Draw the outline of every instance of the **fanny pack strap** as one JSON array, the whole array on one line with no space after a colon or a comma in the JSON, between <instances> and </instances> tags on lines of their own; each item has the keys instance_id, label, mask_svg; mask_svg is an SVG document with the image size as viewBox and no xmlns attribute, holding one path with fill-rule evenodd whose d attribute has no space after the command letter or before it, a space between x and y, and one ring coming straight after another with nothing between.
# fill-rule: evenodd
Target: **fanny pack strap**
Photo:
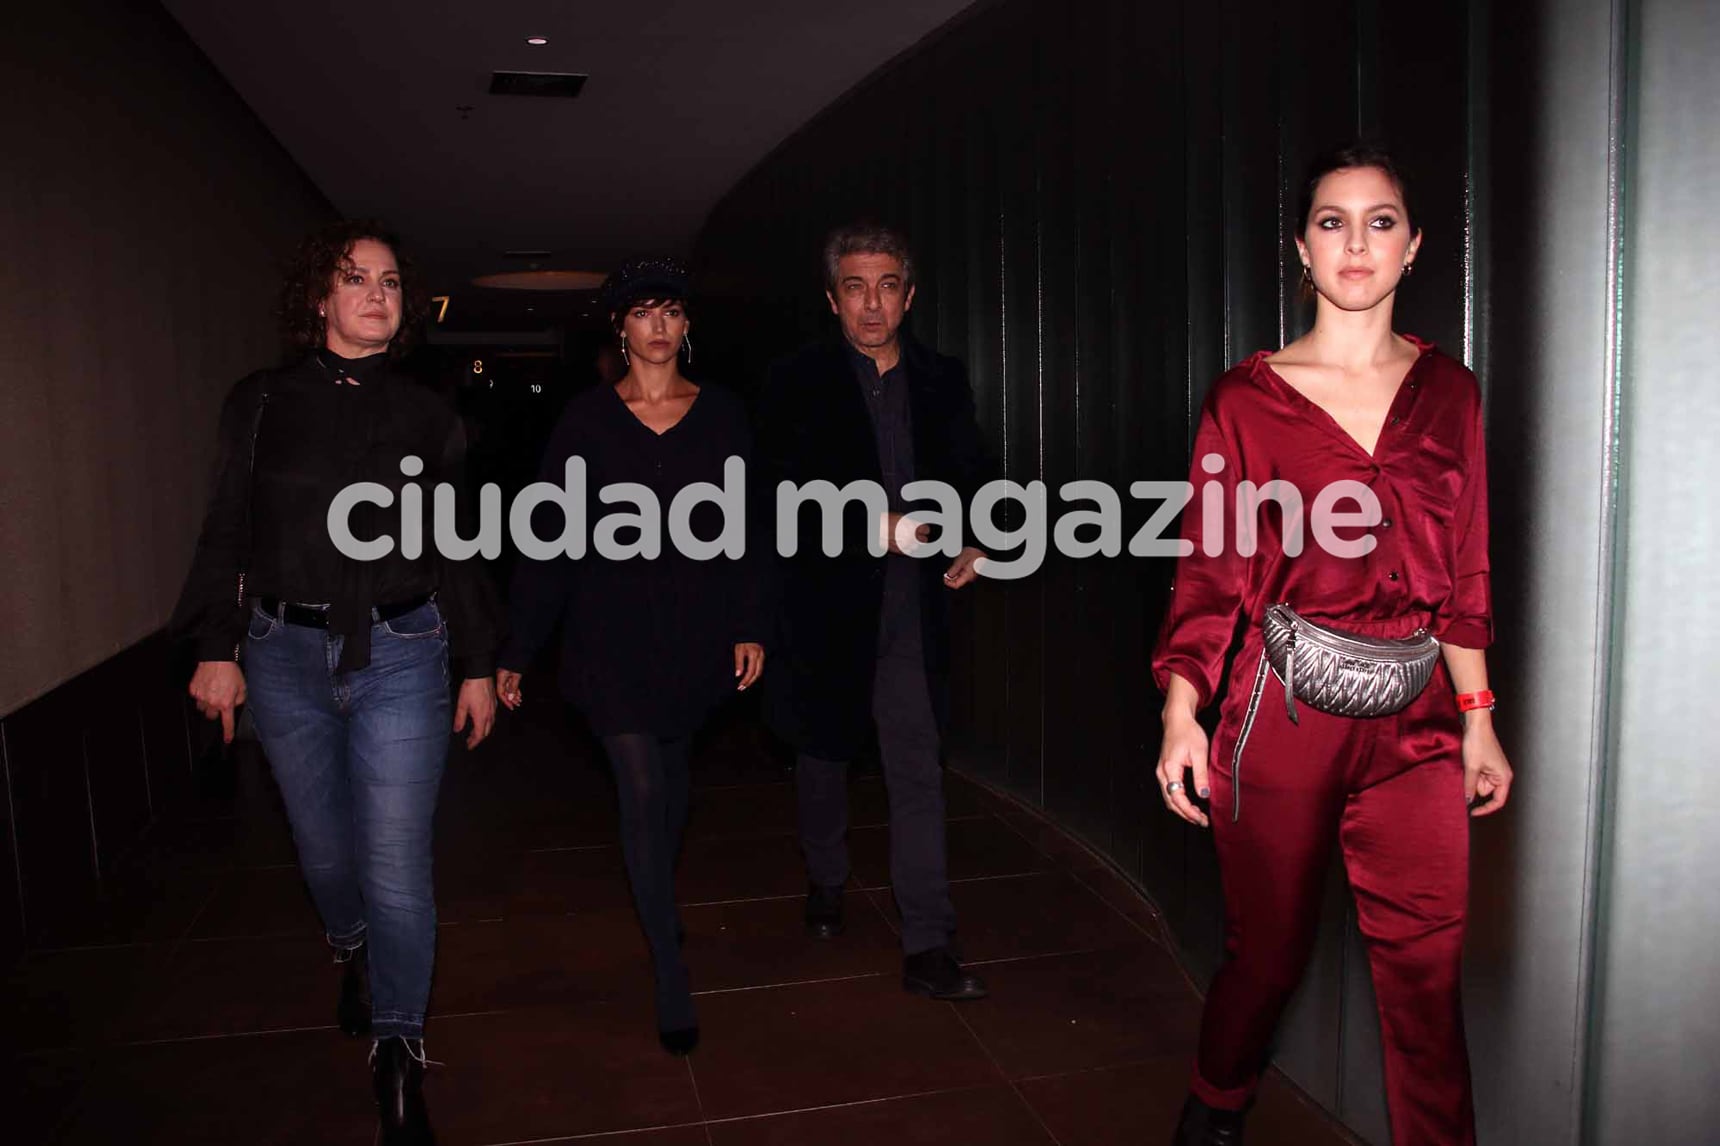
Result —
<instances>
[{"instance_id":1,"label":"fanny pack strap","mask_svg":"<svg viewBox=\"0 0 1720 1146\"><path fill-rule=\"evenodd\" d=\"M1233 822L1239 821L1241 789L1240 776L1240 764L1245 746L1250 735L1262 697L1269 666L1266 654L1263 648L1245 715L1233 753L1232 764ZM1288 683L1286 689L1288 695L1289 689Z\"/></svg>"}]
</instances>

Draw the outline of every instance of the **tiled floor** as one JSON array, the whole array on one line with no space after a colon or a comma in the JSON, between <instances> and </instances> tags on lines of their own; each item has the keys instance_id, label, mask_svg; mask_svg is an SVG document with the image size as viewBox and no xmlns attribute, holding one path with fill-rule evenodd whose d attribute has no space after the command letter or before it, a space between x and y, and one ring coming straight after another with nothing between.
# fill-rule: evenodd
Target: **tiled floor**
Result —
<instances>
[{"instance_id":1,"label":"tiled floor","mask_svg":"<svg viewBox=\"0 0 1720 1146\"><path fill-rule=\"evenodd\" d=\"M792 793L782 765L743 723L714 735L694 765L698 789L678 881L705 1040L688 1061L665 1056L654 1039L647 963L613 836L612 789L584 739L549 713L507 719L491 746L451 761L438 822L439 950L428 1051L436 1061L426 1089L442 1145L572 1141L630 1146L929 1144L1107 1146L1168 1141L1198 1023L1198 997L1160 942L1151 909L1079 845L1033 815L961 778L949 778L950 864L963 953L991 981L991 999L958 1007L902 993L887 870L886 794L875 774L852 781L854 878L846 936L824 944L803 937ZM29 952L6 980L4 1047L14 1061L1 1095L11 1142L368 1143L373 1137L363 1043L345 1040L330 1023L335 980L294 866L290 838L263 765L246 759L232 791L153 827L135 869L98 911L67 911L55 926L64 946ZM1281 1081L1269 1079L1250 1127L1256 1146L1348 1141Z\"/></svg>"}]
</instances>

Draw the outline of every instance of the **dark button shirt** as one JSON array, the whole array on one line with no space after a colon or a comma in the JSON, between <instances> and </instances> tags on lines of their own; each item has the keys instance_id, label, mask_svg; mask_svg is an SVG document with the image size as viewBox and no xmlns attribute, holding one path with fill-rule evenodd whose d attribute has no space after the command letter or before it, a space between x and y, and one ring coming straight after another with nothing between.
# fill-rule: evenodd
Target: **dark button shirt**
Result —
<instances>
[{"instance_id":1,"label":"dark button shirt","mask_svg":"<svg viewBox=\"0 0 1720 1146\"><path fill-rule=\"evenodd\" d=\"M355 671L369 664L370 609L435 593L446 623L457 677L489 677L500 632L499 607L480 561L445 561L437 551L432 524L435 486L453 484L462 502L460 537L476 533L463 487L464 431L452 409L424 387L390 370L383 355L348 361L324 349L289 368L252 374L233 388L222 413L215 491L171 627L192 643L198 660L232 659L245 629L245 609L239 598L239 576L246 598L273 597L295 603L329 606L330 632L343 638L340 671ZM326 515L338 491L360 480L381 484L396 494L390 508L360 502L348 517L350 531L361 541L388 535L396 542L386 557L360 562L341 554L330 537ZM400 490L412 480L423 493L424 523L421 553L411 558L401 553ZM423 461L422 473L410 478L399 467L408 454Z\"/></svg>"},{"instance_id":2,"label":"dark button shirt","mask_svg":"<svg viewBox=\"0 0 1720 1146\"><path fill-rule=\"evenodd\" d=\"M908 507L902 493L903 487L914 480L915 464L906 360L899 357L897 364L880 375L875 361L849 344L844 344L872 424L882 482L891 511L902 512ZM884 562L884 583L878 647L879 655L910 653L920 648L919 583L917 561L929 559L889 553Z\"/></svg>"},{"instance_id":3,"label":"dark button shirt","mask_svg":"<svg viewBox=\"0 0 1720 1146\"><path fill-rule=\"evenodd\" d=\"M914 455L905 361L899 359L896 365L880 374L873 359L847 344L848 354L871 419L883 483L891 510L900 512L907 507L901 493L903 486L914 479Z\"/></svg>"}]
</instances>

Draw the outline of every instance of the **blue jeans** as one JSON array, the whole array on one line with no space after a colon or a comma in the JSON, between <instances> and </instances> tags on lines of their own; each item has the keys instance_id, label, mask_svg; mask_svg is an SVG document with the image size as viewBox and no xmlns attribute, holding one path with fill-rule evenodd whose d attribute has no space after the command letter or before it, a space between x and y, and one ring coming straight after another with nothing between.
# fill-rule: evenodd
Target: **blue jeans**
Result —
<instances>
[{"instance_id":1,"label":"blue jeans","mask_svg":"<svg viewBox=\"0 0 1720 1146\"><path fill-rule=\"evenodd\" d=\"M341 952L368 943L373 1036L421 1038L434 958L436 915L432 884L432 823L451 730L447 639L439 609L433 601L404 616L371 626L371 664L355 673L336 673L343 640L319 628L291 625L253 605L243 664L254 723L285 803L306 881L332 946Z\"/></svg>"}]
</instances>

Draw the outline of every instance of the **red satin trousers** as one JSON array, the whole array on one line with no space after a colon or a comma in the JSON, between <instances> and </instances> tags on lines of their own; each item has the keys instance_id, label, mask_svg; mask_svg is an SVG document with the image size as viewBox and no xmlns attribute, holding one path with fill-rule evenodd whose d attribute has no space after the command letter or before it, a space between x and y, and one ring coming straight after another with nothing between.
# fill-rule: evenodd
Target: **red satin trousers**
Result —
<instances>
[{"instance_id":1,"label":"red satin trousers","mask_svg":"<svg viewBox=\"0 0 1720 1146\"><path fill-rule=\"evenodd\" d=\"M1369 957L1381 1022L1387 1097L1395 1146L1474 1143L1471 1089L1459 994L1468 880L1468 823L1460 750L1462 724L1442 664L1419 698L1399 714L1374 719L1337 718L1298 703L1299 724L1288 719L1282 686L1269 671L1237 771L1241 775L1239 807L1231 760L1259 657L1258 631L1237 657L1226 713L1213 744L1211 813L1226 907L1225 957L1207 996L1192 1090L1211 1106L1235 1109L1246 1103L1267 1061L1272 1034L1304 971L1317 931L1327 865L1335 842L1341 849Z\"/></svg>"}]
</instances>

